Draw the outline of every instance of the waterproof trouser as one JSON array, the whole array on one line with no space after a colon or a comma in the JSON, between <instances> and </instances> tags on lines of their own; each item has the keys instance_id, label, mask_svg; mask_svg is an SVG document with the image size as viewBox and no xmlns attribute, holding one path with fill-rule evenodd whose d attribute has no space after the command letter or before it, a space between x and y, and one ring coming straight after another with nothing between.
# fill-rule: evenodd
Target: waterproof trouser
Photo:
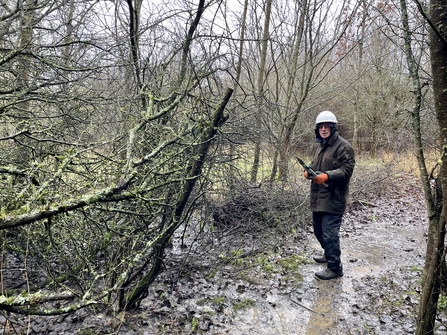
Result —
<instances>
[{"instance_id":1,"label":"waterproof trouser","mask_svg":"<svg viewBox=\"0 0 447 335\"><path fill-rule=\"evenodd\" d=\"M324 250L325 256L328 262L328 268L335 272L339 271L341 263L340 257L341 253L339 237L339 232L341 224L342 219L342 215L336 215L323 212L313 212L313 223L314 233L321 246Z\"/></svg>"}]
</instances>

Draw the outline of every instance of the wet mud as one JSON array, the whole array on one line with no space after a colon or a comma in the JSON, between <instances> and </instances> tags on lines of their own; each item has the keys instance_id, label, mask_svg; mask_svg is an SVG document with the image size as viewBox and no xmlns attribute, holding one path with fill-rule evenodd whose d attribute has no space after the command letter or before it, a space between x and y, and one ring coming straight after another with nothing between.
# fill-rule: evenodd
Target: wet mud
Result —
<instances>
[{"instance_id":1,"label":"wet mud","mask_svg":"<svg viewBox=\"0 0 447 335\"><path fill-rule=\"evenodd\" d=\"M313 262L312 257L322 251L312 233L310 222L290 233L273 241L269 253L259 247L261 236L236 235L225 238L217 233L200 237L191 233L185 249L177 239L169 253L173 261L166 264L166 270L151 287L148 296L137 311L116 315L111 315L88 309L60 318L32 318L30 334L205 334L262 335L285 334L312 335L414 334L415 317L420 288L425 249L427 222L422 190L415 184L402 189L390 190L386 195L354 203L344 217L340 233L344 276L330 281L319 281L313 274L326 266ZM440 313L437 332L445 332L445 315ZM235 246L244 245L239 249L228 248L228 240ZM30 321L24 318L21 322L25 324Z\"/></svg>"},{"instance_id":2,"label":"wet mud","mask_svg":"<svg viewBox=\"0 0 447 335\"><path fill-rule=\"evenodd\" d=\"M160 286L158 292L164 291L175 303L166 308L165 312L173 316L180 310L184 311L183 320L193 320L180 325L175 322L163 325L163 332L171 333L233 334L237 335L256 334L262 335L283 334L321 335L330 334L413 334L415 327L415 318L424 258L427 222L425 208L421 190L414 185L401 190L392 191L386 196L369 199L367 205L359 204L345 215L340 233L344 271L343 277L328 281L318 280L313 274L326 266L312 262L312 256L321 252L309 226L286 240L272 257L286 258L292 255L301 255L305 261L298 268L299 275L291 276L287 271L266 273L255 267L249 269L236 266L221 269L211 278L204 279L204 274L196 272L175 291L167 292ZM157 313L156 300L146 299L147 306ZM221 304L212 303L218 298L222 300ZM242 308L235 308L244 302L248 303ZM158 318L158 325L163 323L163 318ZM439 330L444 329L441 322Z\"/></svg>"}]
</instances>

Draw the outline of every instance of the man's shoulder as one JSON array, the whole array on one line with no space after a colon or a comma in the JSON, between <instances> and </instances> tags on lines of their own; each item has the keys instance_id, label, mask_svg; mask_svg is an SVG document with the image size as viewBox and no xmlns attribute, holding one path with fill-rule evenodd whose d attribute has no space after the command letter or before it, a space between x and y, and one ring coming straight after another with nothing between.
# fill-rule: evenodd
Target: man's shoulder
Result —
<instances>
[{"instance_id":1,"label":"man's shoulder","mask_svg":"<svg viewBox=\"0 0 447 335\"><path fill-rule=\"evenodd\" d=\"M339 148L341 146L352 150L352 147L349 141L343 138L338 131L333 135L333 136L328 143L331 146L335 148Z\"/></svg>"},{"instance_id":2,"label":"man's shoulder","mask_svg":"<svg viewBox=\"0 0 447 335\"><path fill-rule=\"evenodd\" d=\"M337 140L338 140L345 144L349 146L351 146L350 142L344 138L340 135L339 135Z\"/></svg>"},{"instance_id":3,"label":"man's shoulder","mask_svg":"<svg viewBox=\"0 0 447 335\"><path fill-rule=\"evenodd\" d=\"M338 138L339 140L344 142L345 143L349 145L351 145L348 140L340 136L338 136Z\"/></svg>"},{"instance_id":4,"label":"man's shoulder","mask_svg":"<svg viewBox=\"0 0 447 335\"><path fill-rule=\"evenodd\" d=\"M339 148L343 148L343 150L353 151L353 148L349 141L345 139L341 136L339 135L334 144L335 145Z\"/></svg>"}]
</instances>

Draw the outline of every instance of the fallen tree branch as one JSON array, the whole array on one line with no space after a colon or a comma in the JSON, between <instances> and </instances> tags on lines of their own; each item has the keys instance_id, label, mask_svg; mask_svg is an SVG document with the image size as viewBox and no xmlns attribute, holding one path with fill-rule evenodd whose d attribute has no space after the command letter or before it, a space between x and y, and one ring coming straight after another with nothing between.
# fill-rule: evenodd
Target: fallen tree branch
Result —
<instances>
[{"instance_id":1,"label":"fallen tree branch","mask_svg":"<svg viewBox=\"0 0 447 335\"><path fill-rule=\"evenodd\" d=\"M142 299L146 296L148 289L157 276L161 268L163 257L162 257L166 243L183 222L183 217L184 211L197 180L200 177L211 142L211 140L215 137L220 126L228 119L224 113L226 106L234 90L228 88L222 100L216 108L215 112L212 119L206 126L202 134L202 141L197 153L197 157L192 164L175 205L175 209L170 223L167 229L162 232L162 237L157 245L155 245L152 255L153 255L154 262L151 267L142 277L137 283L131 292L126 296L124 304L119 307L131 310L138 306Z\"/></svg>"},{"instance_id":2,"label":"fallen tree branch","mask_svg":"<svg viewBox=\"0 0 447 335\"><path fill-rule=\"evenodd\" d=\"M84 207L97 202L104 201L113 196L119 194L128 187L130 180L114 187L106 188L94 193L86 195L80 198L71 199L59 204L52 206L46 206L38 210L36 210L26 214L6 216L0 219L0 230L26 225L40 220L71 211Z\"/></svg>"}]
</instances>

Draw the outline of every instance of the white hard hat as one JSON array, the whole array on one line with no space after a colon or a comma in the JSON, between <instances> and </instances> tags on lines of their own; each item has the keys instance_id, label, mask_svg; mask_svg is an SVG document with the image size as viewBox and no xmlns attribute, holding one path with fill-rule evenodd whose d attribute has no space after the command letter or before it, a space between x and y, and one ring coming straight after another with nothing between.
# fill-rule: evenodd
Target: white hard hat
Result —
<instances>
[{"instance_id":1,"label":"white hard hat","mask_svg":"<svg viewBox=\"0 0 447 335\"><path fill-rule=\"evenodd\" d=\"M335 116L332 112L328 111L323 111L317 116L315 124L324 123L332 123L337 124L337 120Z\"/></svg>"}]
</instances>

